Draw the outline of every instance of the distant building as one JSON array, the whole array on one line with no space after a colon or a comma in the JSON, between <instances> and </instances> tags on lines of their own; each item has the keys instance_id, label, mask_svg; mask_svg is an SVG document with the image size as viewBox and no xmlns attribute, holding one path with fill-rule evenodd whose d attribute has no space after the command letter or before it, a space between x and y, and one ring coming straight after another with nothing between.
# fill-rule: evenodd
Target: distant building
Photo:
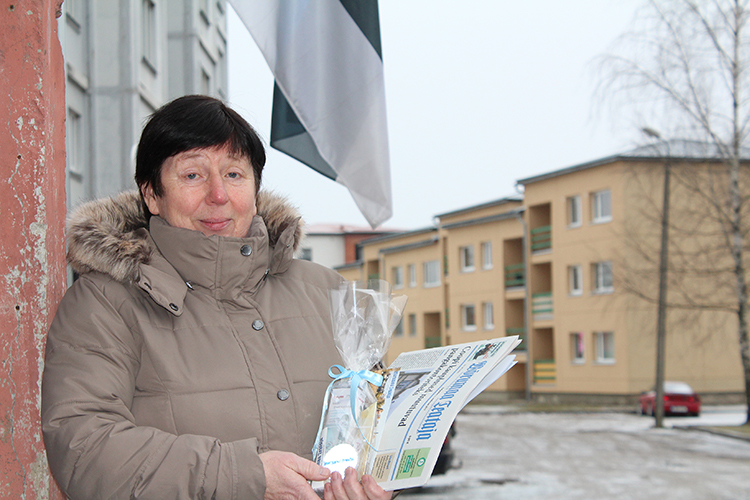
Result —
<instances>
[{"instance_id":1,"label":"distant building","mask_svg":"<svg viewBox=\"0 0 750 500\"><path fill-rule=\"evenodd\" d=\"M658 280L659 228L664 159L651 146L517 181L525 188L523 198L508 198L438 215L436 226L361 241L361 255L357 263L336 268L347 280L378 276L391 282L396 292L409 296L403 319L393 338L388 361L403 351L518 334L525 340L517 350L519 363L490 389L508 396L525 394L539 400L593 398L601 402L634 402L637 394L651 388L655 380L656 303L647 296L654 296ZM736 314L727 309L668 310L666 378L687 381L708 400L741 401L744 381L737 337ZM669 153L673 171L682 174L679 182L673 182L671 223L692 232L672 230L672 265L684 269L695 260L718 260L717 272L732 266L728 256L716 249L722 242L716 220L704 215L712 200L692 189L726 183L726 168L712 152L695 143L679 142L670 145ZM716 304L732 305L731 275L672 274L671 302L679 301L689 290L703 293Z\"/></svg>"},{"instance_id":2,"label":"distant building","mask_svg":"<svg viewBox=\"0 0 750 500\"><path fill-rule=\"evenodd\" d=\"M397 231L389 229L373 229L369 227L335 224L312 224L305 227L305 235L296 254L296 258L312 261L330 268L353 263L358 260L358 243L362 240Z\"/></svg>"},{"instance_id":3,"label":"distant building","mask_svg":"<svg viewBox=\"0 0 750 500\"><path fill-rule=\"evenodd\" d=\"M66 187L69 209L86 200L115 193L135 186L133 181L135 152L145 118L163 104L178 96L199 93L223 98L227 97L226 24L226 0L127 0L121 1L65 0L58 30L65 60L67 117L67 164Z\"/></svg>"}]
</instances>

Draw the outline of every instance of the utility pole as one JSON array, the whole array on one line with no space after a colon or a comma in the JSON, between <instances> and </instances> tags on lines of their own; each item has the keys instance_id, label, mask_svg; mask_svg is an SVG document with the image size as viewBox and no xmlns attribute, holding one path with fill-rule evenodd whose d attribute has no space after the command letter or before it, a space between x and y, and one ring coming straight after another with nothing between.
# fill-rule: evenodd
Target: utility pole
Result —
<instances>
[{"instance_id":1,"label":"utility pole","mask_svg":"<svg viewBox=\"0 0 750 500\"><path fill-rule=\"evenodd\" d=\"M662 428L664 416L664 389L665 367L666 331L666 320L667 306L666 302L667 286L667 265L668 259L669 225L671 158L670 146L668 142L663 140L658 132L649 128L642 128L643 133L658 140L666 146L666 155L664 163L663 200L662 206L660 255L659 262L659 280L657 322L656 371L654 416L655 416L655 428Z\"/></svg>"}]
</instances>

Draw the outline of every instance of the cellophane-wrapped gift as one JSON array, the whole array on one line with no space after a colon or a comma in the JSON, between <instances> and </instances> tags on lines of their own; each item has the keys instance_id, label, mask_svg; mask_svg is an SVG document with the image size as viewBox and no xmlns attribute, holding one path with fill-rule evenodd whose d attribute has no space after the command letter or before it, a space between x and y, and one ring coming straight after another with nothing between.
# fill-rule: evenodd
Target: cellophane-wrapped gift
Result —
<instances>
[{"instance_id":1,"label":"cellophane-wrapped gift","mask_svg":"<svg viewBox=\"0 0 750 500\"><path fill-rule=\"evenodd\" d=\"M342 473L349 466L354 467L360 476L367 472L377 445L377 427L378 417L383 411L382 389L388 380L388 374L381 370L376 369L387 352L393 332L401 319L406 301L406 296L392 297L390 284L382 280L371 280L367 282L345 282L330 292L330 302L334 341L345 366L334 365L328 373L334 379L326 393L320 426L313 450L314 460L319 464Z\"/></svg>"}]
</instances>

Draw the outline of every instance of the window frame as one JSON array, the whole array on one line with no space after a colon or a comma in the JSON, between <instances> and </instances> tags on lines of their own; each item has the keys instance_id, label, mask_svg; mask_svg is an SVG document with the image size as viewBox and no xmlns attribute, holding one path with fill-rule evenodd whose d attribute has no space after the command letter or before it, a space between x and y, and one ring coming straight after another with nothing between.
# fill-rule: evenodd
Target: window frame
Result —
<instances>
[{"instance_id":1,"label":"window frame","mask_svg":"<svg viewBox=\"0 0 750 500\"><path fill-rule=\"evenodd\" d=\"M599 331L594 333L596 363L610 365L615 364L616 360L615 351L615 347L614 332L610 331Z\"/></svg>"},{"instance_id":2,"label":"window frame","mask_svg":"<svg viewBox=\"0 0 750 500\"><path fill-rule=\"evenodd\" d=\"M568 266L568 295L572 297L583 296L583 281L582 266L578 264Z\"/></svg>"},{"instance_id":3,"label":"window frame","mask_svg":"<svg viewBox=\"0 0 750 500\"><path fill-rule=\"evenodd\" d=\"M494 307L492 302L487 301L482 303L483 321L483 326L484 330L494 330L495 326L494 319Z\"/></svg>"},{"instance_id":4,"label":"window frame","mask_svg":"<svg viewBox=\"0 0 750 500\"><path fill-rule=\"evenodd\" d=\"M576 228L582 226L582 200L581 195L574 195L566 198L567 226L569 228Z\"/></svg>"},{"instance_id":5,"label":"window frame","mask_svg":"<svg viewBox=\"0 0 750 500\"><path fill-rule=\"evenodd\" d=\"M475 264L474 245L467 245L459 247L460 265L460 273L469 273L475 271Z\"/></svg>"},{"instance_id":6,"label":"window frame","mask_svg":"<svg viewBox=\"0 0 750 500\"><path fill-rule=\"evenodd\" d=\"M585 353L586 352L585 345L585 337L583 332L570 332L570 343L571 363L575 365L580 365L585 364L586 360Z\"/></svg>"},{"instance_id":7,"label":"window frame","mask_svg":"<svg viewBox=\"0 0 750 500\"><path fill-rule=\"evenodd\" d=\"M612 261L600 261L593 264L592 280L593 279L592 293L597 295L602 294L610 294L614 292L613 266ZM609 285L605 285L607 274L609 278ZM604 272L607 268L609 272Z\"/></svg>"},{"instance_id":8,"label":"window frame","mask_svg":"<svg viewBox=\"0 0 750 500\"><path fill-rule=\"evenodd\" d=\"M396 266L392 266L391 270L393 283L392 285L393 289L400 289L404 288L404 279L403 266L400 265Z\"/></svg>"},{"instance_id":9,"label":"window frame","mask_svg":"<svg viewBox=\"0 0 750 500\"><path fill-rule=\"evenodd\" d=\"M440 264L439 260L431 260L423 263L423 288L432 288L441 286L440 269ZM434 267L435 281L428 281L433 276L430 276L431 272L431 267Z\"/></svg>"},{"instance_id":10,"label":"window frame","mask_svg":"<svg viewBox=\"0 0 750 500\"><path fill-rule=\"evenodd\" d=\"M417 286L417 278L416 265L414 264L408 264L407 268L408 280L408 287L413 288Z\"/></svg>"},{"instance_id":11,"label":"window frame","mask_svg":"<svg viewBox=\"0 0 750 500\"><path fill-rule=\"evenodd\" d=\"M157 62L158 54L157 43L158 45L158 20L157 5L156 0L141 0L141 20L142 24L141 29L141 57L143 62L155 73L158 66Z\"/></svg>"},{"instance_id":12,"label":"window frame","mask_svg":"<svg viewBox=\"0 0 750 500\"><path fill-rule=\"evenodd\" d=\"M592 224L598 224L610 222L612 219L612 197L611 190L608 188L592 192L591 195L591 220ZM604 215L604 205L602 202L604 193L607 195L606 199L609 213Z\"/></svg>"},{"instance_id":13,"label":"window frame","mask_svg":"<svg viewBox=\"0 0 750 500\"><path fill-rule=\"evenodd\" d=\"M492 248L492 241L485 241L481 243L482 270L488 270L493 269L494 265L493 261Z\"/></svg>"},{"instance_id":14,"label":"window frame","mask_svg":"<svg viewBox=\"0 0 750 500\"><path fill-rule=\"evenodd\" d=\"M462 330L468 332L477 331L476 316L476 308L474 304L461 304L461 318ZM474 323L469 323L470 318ZM471 314L468 312L471 311Z\"/></svg>"},{"instance_id":15,"label":"window frame","mask_svg":"<svg viewBox=\"0 0 750 500\"><path fill-rule=\"evenodd\" d=\"M393 337L403 337L404 335L403 322L403 316L399 321L399 322L396 326L393 333Z\"/></svg>"}]
</instances>

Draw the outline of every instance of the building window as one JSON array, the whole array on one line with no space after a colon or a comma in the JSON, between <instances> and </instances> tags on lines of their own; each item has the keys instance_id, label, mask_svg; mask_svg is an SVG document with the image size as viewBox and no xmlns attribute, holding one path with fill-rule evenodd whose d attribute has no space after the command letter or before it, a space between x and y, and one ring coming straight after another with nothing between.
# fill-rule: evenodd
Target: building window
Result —
<instances>
[{"instance_id":1,"label":"building window","mask_svg":"<svg viewBox=\"0 0 750 500\"><path fill-rule=\"evenodd\" d=\"M399 322L394 330L393 335L395 337L402 337L403 335L403 317Z\"/></svg>"},{"instance_id":2,"label":"building window","mask_svg":"<svg viewBox=\"0 0 750 500\"><path fill-rule=\"evenodd\" d=\"M211 87L211 77L205 69L201 68L201 74L200 81L201 93L204 95L210 95Z\"/></svg>"},{"instance_id":3,"label":"building window","mask_svg":"<svg viewBox=\"0 0 750 500\"><path fill-rule=\"evenodd\" d=\"M409 335L413 337L417 335L417 319L416 314L411 313L413 314L409 314Z\"/></svg>"},{"instance_id":4,"label":"building window","mask_svg":"<svg viewBox=\"0 0 750 500\"><path fill-rule=\"evenodd\" d=\"M460 258L461 272L472 272L475 270L474 257L474 249L472 244L468 246L460 247L459 250L460 254Z\"/></svg>"},{"instance_id":5,"label":"building window","mask_svg":"<svg viewBox=\"0 0 750 500\"><path fill-rule=\"evenodd\" d=\"M585 362L584 337L583 333L579 332L570 334L571 356L572 363L577 364L584 364Z\"/></svg>"},{"instance_id":6,"label":"building window","mask_svg":"<svg viewBox=\"0 0 750 500\"><path fill-rule=\"evenodd\" d=\"M413 287L412 288L417 286L417 279L416 266L413 264L409 264L408 267L408 277L409 287Z\"/></svg>"},{"instance_id":7,"label":"building window","mask_svg":"<svg viewBox=\"0 0 750 500\"><path fill-rule=\"evenodd\" d=\"M494 330L494 313L493 304L490 302L483 302L484 330Z\"/></svg>"},{"instance_id":8,"label":"building window","mask_svg":"<svg viewBox=\"0 0 750 500\"><path fill-rule=\"evenodd\" d=\"M308 247L304 247L300 249L298 259L303 260L312 261L312 256L313 252L312 248Z\"/></svg>"},{"instance_id":9,"label":"building window","mask_svg":"<svg viewBox=\"0 0 750 500\"><path fill-rule=\"evenodd\" d=\"M612 293L614 289L613 284L612 261L604 261L593 264L593 274L594 278L593 289L594 293L600 294L605 293Z\"/></svg>"},{"instance_id":10,"label":"building window","mask_svg":"<svg viewBox=\"0 0 750 500\"><path fill-rule=\"evenodd\" d=\"M482 254L482 265L483 269L488 270L493 268L492 243L491 241L486 241L481 244Z\"/></svg>"},{"instance_id":11,"label":"building window","mask_svg":"<svg viewBox=\"0 0 750 500\"><path fill-rule=\"evenodd\" d=\"M612 218L611 193L609 189L602 190L592 193L591 197L592 211L592 223L598 223L609 222Z\"/></svg>"},{"instance_id":12,"label":"building window","mask_svg":"<svg viewBox=\"0 0 750 500\"><path fill-rule=\"evenodd\" d=\"M611 332L595 332L596 354L596 359L597 363L608 364L612 364L615 362L614 345L614 334Z\"/></svg>"},{"instance_id":13,"label":"building window","mask_svg":"<svg viewBox=\"0 0 750 500\"><path fill-rule=\"evenodd\" d=\"M64 3L64 7L66 12L67 18L72 21L77 29L79 30L83 20L82 5L80 0L66 0Z\"/></svg>"},{"instance_id":14,"label":"building window","mask_svg":"<svg viewBox=\"0 0 750 500\"><path fill-rule=\"evenodd\" d=\"M86 173L87 169L84 160L84 148L83 144L84 140L84 128L82 115L71 108L67 109L67 121L66 125L67 133L66 137L67 145L67 166L68 170L67 187L67 202L69 208L76 206L82 201L86 200L86 189L85 185L88 179Z\"/></svg>"},{"instance_id":15,"label":"building window","mask_svg":"<svg viewBox=\"0 0 750 500\"><path fill-rule=\"evenodd\" d=\"M199 0L198 2L200 15L206 24L210 24L209 9L209 0Z\"/></svg>"},{"instance_id":16,"label":"building window","mask_svg":"<svg viewBox=\"0 0 750 500\"><path fill-rule=\"evenodd\" d=\"M465 331L476 331L476 315L475 306L472 304L468 305L461 305L462 323L462 329Z\"/></svg>"},{"instance_id":17,"label":"building window","mask_svg":"<svg viewBox=\"0 0 750 500\"><path fill-rule=\"evenodd\" d=\"M569 288L569 295L574 296L578 296L582 295L582 267L579 265L568 266Z\"/></svg>"},{"instance_id":18,"label":"building window","mask_svg":"<svg viewBox=\"0 0 750 500\"><path fill-rule=\"evenodd\" d=\"M568 197L566 201L567 207L567 219L568 227L577 227L581 226L582 221L581 212L581 195L575 195L577 196Z\"/></svg>"},{"instance_id":19,"label":"building window","mask_svg":"<svg viewBox=\"0 0 750 500\"><path fill-rule=\"evenodd\" d=\"M142 18L143 24L141 33L142 43L142 58L154 71L156 67L156 44L157 34L156 13L156 6L154 0L142 0Z\"/></svg>"},{"instance_id":20,"label":"building window","mask_svg":"<svg viewBox=\"0 0 750 500\"><path fill-rule=\"evenodd\" d=\"M396 289L403 288L404 284L403 277L403 266L395 266L392 268L392 272L393 288Z\"/></svg>"},{"instance_id":21,"label":"building window","mask_svg":"<svg viewBox=\"0 0 750 500\"><path fill-rule=\"evenodd\" d=\"M440 268L438 259L432 261L424 262L424 281L423 283L424 287L436 287L440 285Z\"/></svg>"}]
</instances>

